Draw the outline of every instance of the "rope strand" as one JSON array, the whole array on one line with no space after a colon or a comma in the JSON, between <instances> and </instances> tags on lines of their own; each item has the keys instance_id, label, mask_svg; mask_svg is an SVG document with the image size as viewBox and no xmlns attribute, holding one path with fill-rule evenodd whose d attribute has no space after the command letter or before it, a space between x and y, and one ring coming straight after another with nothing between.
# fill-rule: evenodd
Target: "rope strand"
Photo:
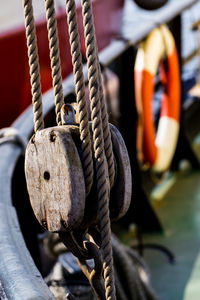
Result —
<instances>
[{"instance_id":1,"label":"rope strand","mask_svg":"<svg viewBox=\"0 0 200 300\"><path fill-rule=\"evenodd\" d=\"M82 9L84 25L84 29L86 44L86 49L90 95L91 103L91 114L93 134L93 143L96 166L97 188L99 207L99 213L101 237L102 243L101 248L102 248L104 276L106 293L106 299L116 299L115 292L114 277L113 264L111 238L111 233L109 213L109 187L106 178L106 172L105 172L107 165L105 160L104 147L103 135L101 117L101 108L99 98L99 89L100 81L98 77L98 65L96 45L94 25L92 13L92 6L90 0L82 0Z\"/></svg>"},{"instance_id":2,"label":"rope strand","mask_svg":"<svg viewBox=\"0 0 200 300\"><path fill-rule=\"evenodd\" d=\"M112 300L116 300L115 290L113 264L109 210L109 206L110 186L112 186L114 181L114 165L111 139L108 122L108 118L103 95L103 90L97 50L91 0L82 0L82 11L84 23L84 31L85 35L89 85L91 104L91 113L93 137L93 143L95 162L97 185L97 191L99 210L99 223L101 234L101 248L103 259L103 265L106 295L106 299ZM82 143L84 160L84 166L86 177L86 185L88 194L92 184L93 171L89 125L85 95L85 90L80 47L76 15L76 8L74 0L66 0L66 7L68 18L70 40L76 92L79 109L80 133ZM35 130L43 128L42 102L39 72L39 64L37 50L35 28L33 16L32 4L31 0L24 0L25 17L31 79L34 109ZM46 14L48 34L52 75L55 99L55 105L57 124L62 126L60 108L64 102L62 83L57 26L54 4L54 0L45 0L46 8ZM110 185L106 175L109 174L110 181Z\"/></svg>"},{"instance_id":3,"label":"rope strand","mask_svg":"<svg viewBox=\"0 0 200 300\"><path fill-rule=\"evenodd\" d=\"M48 33L49 44L50 54L51 66L53 83L55 100L56 119L58 125L62 125L61 119L61 115L60 111L62 106L64 102L63 91L62 82L61 69L60 58L59 49L59 45L57 29L57 24L54 5L54 0L45 0L47 25Z\"/></svg>"},{"instance_id":4,"label":"rope strand","mask_svg":"<svg viewBox=\"0 0 200 300\"><path fill-rule=\"evenodd\" d=\"M78 104L79 118L80 128L79 126L80 133L80 137L82 145L82 157L86 190L86 195L88 195L91 189L93 182L93 169L92 150L89 126L89 122L85 92L85 88L83 72L82 63L82 58L80 46L80 41L78 29L77 20L75 0L66 0L66 7L68 23L68 26L70 41L72 60L74 76L75 87L76 95L76 99Z\"/></svg>"},{"instance_id":5,"label":"rope strand","mask_svg":"<svg viewBox=\"0 0 200 300\"><path fill-rule=\"evenodd\" d=\"M25 21L26 35L28 52L29 62L30 75L31 79L30 78L31 84L32 98L34 118L34 131L40 130L44 128L43 114L42 105L42 98L40 78L39 67L39 62L37 45L37 41L33 11L32 0L25 0L23 1L24 5L24 11Z\"/></svg>"},{"instance_id":6,"label":"rope strand","mask_svg":"<svg viewBox=\"0 0 200 300\"><path fill-rule=\"evenodd\" d=\"M104 97L102 84L102 80L100 66L98 57L98 53L97 55L98 67L98 72L99 92L99 97L101 105L102 128L103 130L104 148L107 161L108 165L108 169L110 184L110 188L112 188L114 184L115 174L115 170L113 152L112 143L110 131L109 127L107 110Z\"/></svg>"}]
</instances>

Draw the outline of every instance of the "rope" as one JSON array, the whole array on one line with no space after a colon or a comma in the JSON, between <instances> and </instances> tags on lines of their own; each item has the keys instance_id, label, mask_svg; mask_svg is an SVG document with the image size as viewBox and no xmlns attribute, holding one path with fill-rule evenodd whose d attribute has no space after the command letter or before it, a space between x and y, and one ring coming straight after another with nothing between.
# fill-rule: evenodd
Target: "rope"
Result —
<instances>
[{"instance_id":1,"label":"rope","mask_svg":"<svg viewBox=\"0 0 200 300\"><path fill-rule=\"evenodd\" d=\"M154 292L148 284L142 280L138 270L141 269L148 275L149 270L142 258L137 255L132 249L124 245L123 246L113 234L112 236L113 250L115 269L115 271L119 281L121 282L121 288L119 296L119 300L123 300L125 296L129 299L152 300L158 300L158 299Z\"/></svg>"},{"instance_id":2,"label":"rope","mask_svg":"<svg viewBox=\"0 0 200 300\"><path fill-rule=\"evenodd\" d=\"M85 94L85 88L83 72L82 65L82 58L80 46L80 42L77 21L76 9L75 0L66 0L66 6L68 21L68 27L70 40L72 60L73 67L76 97L78 104L80 131L80 137L82 145L82 158L86 188L86 195L88 195L92 185L93 181L93 169L92 150L90 136L89 123L87 107L86 99Z\"/></svg>"},{"instance_id":3,"label":"rope","mask_svg":"<svg viewBox=\"0 0 200 300\"><path fill-rule=\"evenodd\" d=\"M46 8L46 15L47 23L48 35L49 43L50 55L52 74L53 83L55 100L56 120L58 125L62 125L61 118L61 114L60 112L62 105L64 102L62 83L61 69L60 60L59 49L59 45L57 29L56 14L55 16L54 0L45 0Z\"/></svg>"},{"instance_id":4,"label":"rope","mask_svg":"<svg viewBox=\"0 0 200 300\"><path fill-rule=\"evenodd\" d=\"M98 79L98 74L99 70L97 56L95 33L92 11L91 2L90 0L82 0L82 10L84 26L84 30L86 45L86 51L88 70L89 87L91 103L91 113L93 136L93 143L96 166L97 190L99 209L99 214L101 237L102 245L101 245L103 260L103 266L105 283L106 299L116 299L115 294L113 264L111 240L111 233L109 213L109 189L106 177L106 163L104 151L104 146L101 117L101 108L99 100L99 90L98 84L101 85L101 83Z\"/></svg>"},{"instance_id":5,"label":"rope","mask_svg":"<svg viewBox=\"0 0 200 300\"><path fill-rule=\"evenodd\" d=\"M139 256L136 252L127 246L121 244L117 237L112 234L113 254L114 260L115 278L116 294L118 300L158 300L154 292L148 282L150 275L149 269L143 258ZM45 237L43 242L45 251L46 253L55 259L58 259L59 255L66 252L66 248L60 240L58 235L54 233L49 233ZM143 278L144 278L141 273L145 274L145 282ZM64 287L66 284L64 281L63 283ZM62 268L65 268L64 264Z\"/></svg>"},{"instance_id":6,"label":"rope","mask_svg":"<svg viewBox=\"0 0 200 300\"><path fill-rule=\"evenodd\" d=\"M145 300L145 297L141 290L141 286L137 276L135 268L132 268L132 262L130 258L126 253L127 252L123 251L118 242L115 238L112 239L114 255L115 256L117 261L116 262L118 265L118 269L123 270L124 283L125 281L127 285L126 293L127 291L129 300L130 299L137 299Z\"/></svg>"},{"instance_id":7,"label":"rope","mask_svg":"<svg viewBox=\"0 0 200 300\"><path fill-rule=\"evenodd\" d=\"M109 178L110 182L110 187L111 189L114 184L115 174L115 168L114 161L112 144L111 137L108 120L107 107L106 108L104 97L102 85L102 80L100 66L98 56L98 54L96 54L97 59L98 63L98 72L99 92L99 97L101 105L102 129L103 128L104 148L107 161L108 165Z\"/></svg>"},{"instance_id":8,"label":"rope","mask_svg":"<svg viewBox=\"0 0 200 300\"><path fill-rule=\"evenodd\" d=\"M34 131L40 130L44 128L43 114L42 109L42 98L40 78L39 67L39 60L38 55L37 42L33 12L32 0L24 0L24 11L25 21L26 35L28 52L31 83L32 98L34 118Z\"/></svg>"},{"instance_id":9,"label":"rope","mask_svg":"<svg viewBox=\"0 0 200 300\"><path fill-rule=\"evenodd\" d=\"M102 243L101 247L104 262L103 263L104 274L106 294L106 299L116 299L115 291L113 265L109 211L109 193L110 195L109 183L107 179L107 173L109 174L110 186L112 187L115 175L111 137L109 129L108 118L103 93L101 75L98 57L91 1L89 0L82 0L82 9L84 24L84 30L86 42L86 49L88 69L88 74L91 104L91 113L93 137L93 145L96 168L97 190L99 210L99 219ZM93 171L89 125L86 105L80 48L76 16L76 9L74 1L66 0L71 48L72 57L74 68L74 76L80 119L80 132L82 144L84 151L83 155L84 159L84 169L86 176L86 189L88 194L92 184ZM32 93L36 98L33 97L34 109L34 113L35 131L43 128L42 103L41 90L39 72L39 66L34 22L32 4L31 0L27 0L24 5L27 37L27 42L29 53L29 60L31 77ZM53 0L45 0L46 8L46 14L49 44L52 75L55 99L55 105L57 124L62 126L60 109L64 101L62 83L57 25ZM37 84L35 93L35 81ZM42 117L42 122L38 123Z\"/></svg>"},{"instance_id":10,"label":"rope","mask_svg":"<svg viewBox=\"0 0 200 300\"><path fill-rule=\"evenodd\" d=\"M119 278L118 272L115 269L115 280L116 292L116 296L118 300L128 300L128 298L125 292L121 282Z\"/></svg>"}]
</instances>

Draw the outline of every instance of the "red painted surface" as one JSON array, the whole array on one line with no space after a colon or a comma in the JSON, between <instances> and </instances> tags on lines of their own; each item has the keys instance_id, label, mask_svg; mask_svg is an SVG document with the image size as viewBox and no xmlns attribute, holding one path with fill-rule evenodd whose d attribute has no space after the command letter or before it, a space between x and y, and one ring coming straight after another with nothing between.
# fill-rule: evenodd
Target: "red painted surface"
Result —
<instances>
[{"instance_id":1,"label":"red painted surface","mask_svg":"<svg viewBox=\"0 0 200 300\"><path fill-rule=\"evenodd\" d=\"M144 70L140 72L136 70L134 74L135 82L135 92L136 102L138 113L137 145L137 149L139 153L143 150L143 157L141 154L141 160L143 159L153 165L156 161L158 149L155 143L156 135L154 118L154 114L152 110L152 102L154 98L154 77L148 70ZM160 80L164 88L161 101L161 107L160 118L165 116L173 119L179 122L180 116L180 76L178 58L175 46L172 54L167 57L167 68L165 67L163 59L160 62L159 70Z\"/></svg>"},{"instance_id":2,"label":"red painted surface","mask_svg":"<svg viewBox=\"0 0 200 300\"><path fill-rule=\"evenodd\" d=\"M181 96L180 93L181 89L180 84L180 76L179 65L178 56L176 48L174 48L173 52L167 59L168 69L166 72L166 78L167 78L165 86L166 93L167 95L162 100L161 117L163 116L167 116L179 122L180 116L180 100Z\"/></svg>"},{"instance_id":3,"label":"red painted surface","mask_svg":"<svg viewBox=\"0 0 200 300\"><path fill-rule=\"evenodd\" d=\"M6 34L0 35L0 127L9 126L16 118L31 102L30 82L25 32L24 27L7 32ZM99 50L100 50L107 46L114 37L118 36L121 28L122 11L124 0L93 0L93 7L96 32ZM45 19L36 22L39 55L42 89L43 92L52 87L49 54L49 49ZM57 16L60 50L62 73L64 79L72 70L70 50L69 45L67 24L65 10L61 9ZM83 34L83 30L81 16L81 8L79 5L77 8L79 26L80 28L82 53L85 55L85 50Z\"/></svg>"},{"instance_id":4,"label":"red painted surface","mask_svg":"<svg viewBox=\"0 0 200 300\"><path fill-rule=\"evenodd\" d=\"M155 137L156 135L154 125L154 115L152 111L152 102L154 91L154 77L148 71L144 70L143 73L142 94L143 115L144 125L143 147L144 154L145 160L146 160L152 165L153 165L156 159L157 153L157 148L155 144Z\"/></svg>"}]
</instances>

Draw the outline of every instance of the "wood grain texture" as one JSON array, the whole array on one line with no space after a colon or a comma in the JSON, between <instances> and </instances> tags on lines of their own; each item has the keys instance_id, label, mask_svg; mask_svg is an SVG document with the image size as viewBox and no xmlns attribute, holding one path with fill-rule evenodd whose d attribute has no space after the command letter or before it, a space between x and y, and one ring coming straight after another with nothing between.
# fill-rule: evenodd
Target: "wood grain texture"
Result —
<instances>
[{"instance_id":1,"label":"wood grain texture","mask_svg":"<svg viewBox=\"0 0 200 300\"><path fill-rule=\"evenodd\" d=\"M28 190L32 207L37 218L41 225L42 225L52 232L67 230L69 231L78 227L82 220L84 215L85 201L85 185L81 162L79 156L77 149L71 135L79 135L79 129L75 126L61 126L59 127L54 127L42 130L37 132L30 141L27 147L25 161L25 171Z\"/></svg>"},{"instance_id":2,"label":"wood grain texture","mask_svg":"<svg viewBox=\"0 0 200 300\"><path fill-rule=\"evenodd\" d=\"M130 163L129 157L125 143L122 136L117 128L111 124L110 125L111 135L113 147L116 169L116 176L114 185L111 191L110 200L110 215L112 220L115 220L119 219L125 215L130 205L132 192L132 179Z\"/></svg>"}]
</instances>

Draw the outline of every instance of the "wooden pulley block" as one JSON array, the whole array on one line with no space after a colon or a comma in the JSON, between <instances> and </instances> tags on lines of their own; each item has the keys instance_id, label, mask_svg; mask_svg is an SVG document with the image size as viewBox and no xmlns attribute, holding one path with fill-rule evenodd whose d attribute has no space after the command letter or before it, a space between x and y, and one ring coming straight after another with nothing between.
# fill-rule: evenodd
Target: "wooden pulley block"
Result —
<instances>
[{"instance_id":1,"label":"wooden pulley block","mask_svg":"<svg viewBox=\"0 0 200 300\"><path fill-rule=\"evenodd\" d=\"M132 179L130 163L129 157L125 143L118 129L114 125L110 124L111 135L113 147L114 156L116 164L116 176L114 185L111 191L110 198L110 216L112 220L117 220L125 215L130 205L132 192Z\"/></svg>"},{"instance_id":2,"label":"wooden pulley block","mask_svg":"<svg viewBox=\"0 0 200 300\"><path fill-rule=\"evenodd\" d=\"M130 162L126 146L122 136L117 128L113 125L109 123L111 133L116 173L115 178L115 182L110 194L110 217L112 221L119 219L125 215L130 205L132 192L132 178L131 171ZM91 191L86 200L85 214L82 226L84 228L98 224L99 220L98 215L98 207L97 192L94 184Z\"/></svg>"},{"instance_id":3,"label":"wooden pulley block","mask_svg":"<svg viewBox=\"0 0 200 300\"><path fill-rule=\"evenodd\" d=\"M28 144L25 157L25 172L28 190L32 207L37 219L45 228L52 232L65 231L70 231L76 229L82 221L84 216L85 202L85 185L83 172L80 158L74 140L79 140L79 127L72 125L53 127L37 131Z\"/></svg>"}]
</instances>

